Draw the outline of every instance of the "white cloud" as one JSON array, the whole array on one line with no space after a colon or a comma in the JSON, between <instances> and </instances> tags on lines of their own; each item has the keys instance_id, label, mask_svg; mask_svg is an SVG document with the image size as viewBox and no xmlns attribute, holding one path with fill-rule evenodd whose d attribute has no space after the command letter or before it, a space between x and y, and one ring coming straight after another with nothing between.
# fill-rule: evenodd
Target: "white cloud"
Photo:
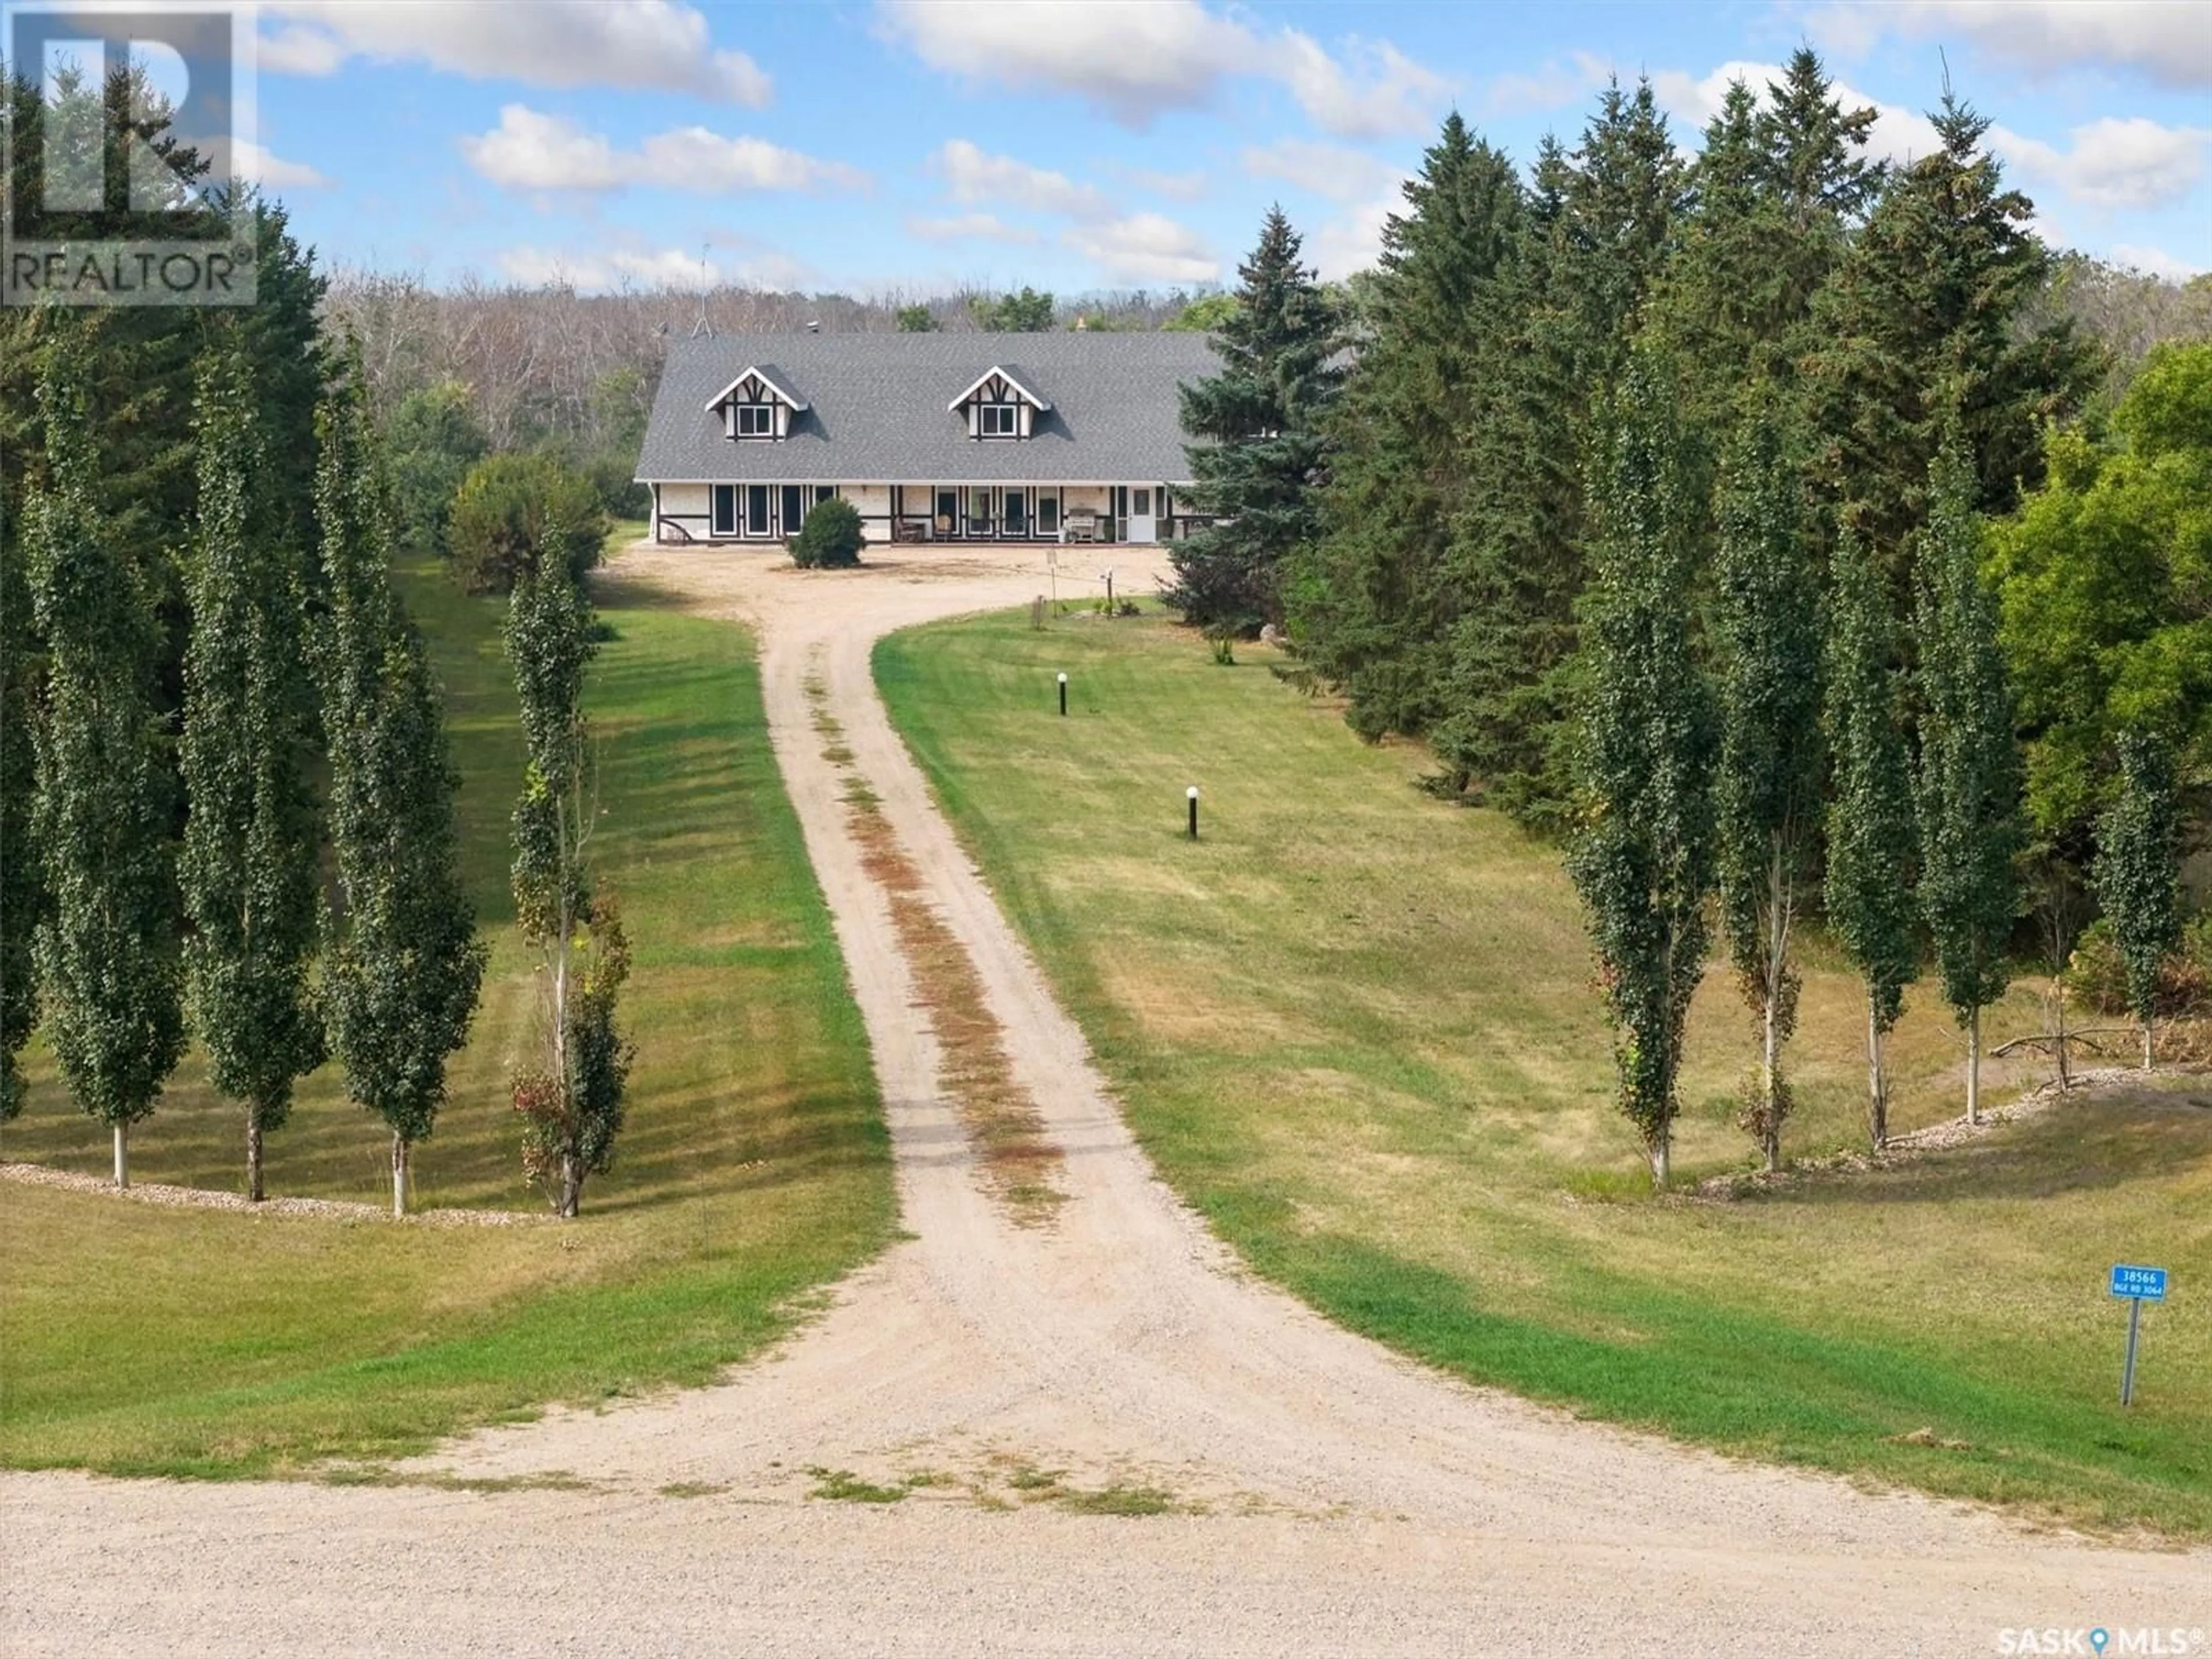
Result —
<instances>
[{"instance_id":1,"label":"white cloud","mask_svg":"<svg viewBox=\"0 0 2212 1659\"><path fill-rule=\"evenodd\" d=\"M2032 176L2054 183L2069 199L2093 206L2124 210L2150 210L2172 205L2187 198L2203 175L2207 131L2165 127L2145 118L2106 118L2070 131L2071 147L2065 150L2000 127L1991 129L1990 143L2010 161Z\"/></svg>"},{"instance_id":2,"label":"white cloud","mask_svg":"<svg viewBox=\"0 0 2212 1659\"><path fill-rule=\"evenodd\" d=\"M1009 156L990 155L964 138L948 141L929 161L930 168L944 178L951 198L963 204L1005 202L1033 210L1090 219L1108 216L1113 210L1110 202L1093 186L1077 184L1063 174L1030 166Z\"/></svg>"},{"instance_id":3,"label":"white cloud","mask_svg":"<svg viewBox=\"0 0 2212 1659\"><path fill-rule=\"evenodd\" d=\"M1391 196L1364 203L1319 226L1308 244L1306 252L1322 281L1339 281L1377 264L1386 220L1403 205L1400 198Z\"/></svg>"},{"instance_id":4,"label":"white cloud","mask_svg":"<svg viewBox=\"0 0 2212 1659\"><path fill-rule=\"evenodd\" d=\"M1516 114L1556 108L1574 102L1604 85L1614 70L1608 61L1594 53L1578 51L1569 53L1566 61L1549 60L1531 72L1508 72L1492 76L1484 88L1483 103L1486 109L1495 114Z\"/></svg>"},{"instance_id":5,"label":"white cloud","mask_svg":"<svg viewBox=\"0 0 2212 1659\"><path fill-rule=\"evenodd\" d=\"M649 136L635 151L618 150L605 135L589 131L564 117L537 112L518 103L502 106L499 125L489 132L459 139L463 155L481 177L506 188L542 191L605 191L632 186L666 188L702 195L750 191L814 191L863 186L866 176L845 164L819 160L750 137L725 137L697 125Z\"/></svg>"},{"instance_id":6,"label":"white cloud","mask_svg":"<svg viewBox=\"0 0 2212 1659\"><path fill-rule=\"evenodd\" d=\"M1843 50L1859 52L1891 31L1917 40L1965 37L2000 59L2037 71L2060 71L2098 64L2137 70L2168 88L2212 88L2212 30L2202 6L2192 0L1844 0L1814 9L1804 20L1815 36Z\"/></svg>"},{"instance_id":7,"label":"white cloud","mask_svg":"<svg viewBox=\"0 0 2212 1659\"><path fill-rule=\"evenodd\" d=\"M707 17L695 7L669 0L568 0L561 4L477 3L419 4L409 0L264 0L262 11L284 21L261 40L261 66L280 72L328 76L352 56L387 63L416 63L475 78L497 78L555 88L599 86L693 95L758 107L773 99L772 80L743 52L714 49Z\"/></svg>"},{"instance_id":8,"label":"white cloud","mask_svg":"<svg viewBox=\"0 0 2212 1659\"><path fill-rule=\"evenodd\" d=\"M978 213L939 217L908 217L904 227L913 235L927 240L958 241L987 240L1023 245L1037 243L1041 239L1036 231L1007 223L991 213Z\"/></svg>"},{"instance_id":9,"label":"white cloud","mask_svg":"<svg viewBox=\"0 0 2212 1659\"><path fill-rule=\"evenodd\" d=\"M1267 147L1247 147L1241 155L1245 171L1255 177L1278 179L1333 200L1349 201L1393 195L1405 177L1400 168L1373 155L1337 145L1288 137Z\"/></svg>"},{"instance_id":10,"label":"white cloud","mask_svg":"<svg viewBox=\"0 0 2212 1659\"><path fill-rule=\"evenodd\" d=\"M1141 126L1165 110L1206 106L1230 76L1251 76L1281 82L1318 124L1343 137L1422 130L1450 82L1384 42L1353 40L1347 45L1348 65L1295 28L1262 34L1240 18L1210 9L1199 0L994 0L994 3L933 3L931 0L878 0L884 31L941 72L1030 91L1058 91L1083 98L1125 124Z\"/></svg>"},{"instance_id":11,"label":"white cloud","mask_svg":"<svg viewBox=\"0 0 2212 1659\"><path fill-rule=\"evenodd\" d=\"M1115 166L1110 170L1136 189L1177 201L1196 201L1206 196L1210 185L1204 172L1171 173Z\"/></svg>"},{"instance_id":12,"label":"white cloud","mask_svg":"<svg viewBox=\"0 0 2212 1659\"><path fill-rule=\"evenodd\" d=\"M785 290L800 288L813 273L800 262L774 252L762 252L735 264L702 259L699 254L679 249L620 249L579 253L521 245L504 251L496 257L501 271L512 281L526 287L570 286L587 292L621 289L696 290L733 283Z\"/></svg>"},{"instance_id":13,"label":"white cloud","mask_svg":"<svg viewBox=\"0 0 2212 1659\"><path fill-rule=\"evenodd\" d=\"M2112 246L2106 256L2112 263L2132 268L2169 283L2182 283L2204 273L2206 267L2189 263L2158 248L2123 244Z\"/></svg>"},{"instance_id":14,"label":"white cloud","mask_svg":"<svg viewBox=\"0 0 2212 1659\"><path fill-rule=\"evenodd\" d=\"M283 158L252 141L240 140L236 142L232 167L268 190L321 187L331 181L313 166Z\"/></svg>"},{"instance_id":15,"label":"white cloud","mask_svg":"<svg viewBox=\"0 0 2212 1659\"><path fill-rule=\"evenodd\" d=\"M1166 216L1147 211L1107 222L1077 225L1062 233L1065 245L1091 258L1115 279L1135 283L1156 282L1183 283L1212 283L1219 279L1221 267L1218 258L1200 234Z\"/></svg>"}]
</instances>

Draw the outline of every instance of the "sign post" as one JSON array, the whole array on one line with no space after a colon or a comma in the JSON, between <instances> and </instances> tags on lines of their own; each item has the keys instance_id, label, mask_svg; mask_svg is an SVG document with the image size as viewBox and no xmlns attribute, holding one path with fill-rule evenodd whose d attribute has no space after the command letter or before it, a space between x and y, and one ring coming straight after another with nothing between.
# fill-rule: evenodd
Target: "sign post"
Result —
<instances>
[{"instance_id":1,"label":"sign post","mask_svg":"<svg viewBox=\"0 0 2212 1659\"><path fill-rule=\"evenodd\" d=\"M2167 1275L2165 1268L2118 1263L2110 1269L2109 1295L2130 1300L2130 1308L2121 1389L2122 1407L2131 1405L2139 1344L2141 1310L2145 1301L2161 1302L2166 1298Z\"/></svg>"},{"instance_id":2,"label":"sign post","mask_svg":"<svg viewBox=\"0 0 2212 1659\"><path fill-rule=\"evenodd\" d=\"M1061 717L1066 717L1067 714L1067 696L1068 678L1066 672L1062 672L1057 675L1059 713Z\"/></svg>"},{"instance_id":3,"label":"sign post","mask_svg":"<svg viewBox=\"0 0 2212 1659\"><path fill-rule=\"evenodd\" d=\"M1199 807L1200 792L1197 786L1192 785L1187 789L1188 818L1188 836L1194 841L1199 838Z\"/></svg>"}]
</instances>

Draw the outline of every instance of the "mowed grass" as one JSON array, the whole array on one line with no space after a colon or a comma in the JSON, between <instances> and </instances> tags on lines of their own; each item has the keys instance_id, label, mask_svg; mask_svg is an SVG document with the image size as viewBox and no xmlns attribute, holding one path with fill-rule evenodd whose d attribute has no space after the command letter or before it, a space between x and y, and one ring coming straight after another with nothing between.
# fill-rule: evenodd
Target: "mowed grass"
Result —
<instances>
[{"instance_id":1,"label":"mowed grass","mask_svg":"<svg viewBox=\"0 0 2212 1659\"><path fill-rule=\"evenodd\" d=\"M621 1016L638 1049L615 1170L587 1184L583 1218L571 1225L449 1226L176 1209L10 1184L0 1191L0 1456L9 1464L222 1475L285 1471L326 1456L379 1457L553 1400L599 1400L665 1383L699 1382L786 1328L817 1287L878 1249L894 1218L888 1151L861 1030L824 908L766 741L750 639L732 625L688 617L618 578L603 586L602 610L617 636L604 647L590 682L605 815L594 861L622 902L636 959ZM465 599L441 575L417 570L406 586L447 687L470 882L493 959L471 1042L453 1065L451 1099L416 1158L418 1207L493 1206L544 1215L544 1200L524 1183L505 1079L529 1049L541 1013L531 962L512 928L507 823L520 757L497 601ZM379 1120L344 1099L334 1066L307 1080L290 1123L269 1138L269 1191L387 1203L388 1138ZM242 1191L242 1129L237 1110L212 1096L195 1054L131 1139L134 1179ZM106 1133L76 1109L36 1046L27 1115L0 1132L0 1156L105 1174Z\"/></svg>"},{"instance_id":2,"label":"mowed grass","mask_svg":"<svg viewBox=\"0 0 2212 1659\"><path fill-rule=\"evenodd\" d=\"M1248 646L1229 668L1164 620L1062 616L1036 633L1024 613L935 625L884 641L875 669L896 720L1006 905L1080 1022L1161 1171L1254 1266L1352 1328L1471 1378L1735 1452L2021 1505L2087 1524L2212 1533L2212 1079L2063 1107L1888 1170L1813 1175L1732 1203L1648 1196L1639 1142L1612 1106L1610 1056L1577 907L1557 854L1494 814L1440 804L1415 789L1417 751L1362 746L1328 703L1309 700L1269 673L1270 651ZM1814 940L1792 1061L1802 1104L1785 1144L1799 1158L1862 1145L1863 1007L1855 982ZM1675 1165L1682 1185L1753 1165L1736 1100L1755 1053L1750 1021L1723 967L1710 975L1697 1006ZM1960 1112L1962 1040L1924 983L1893 1042L1901 1130ZM2106 1269L2119 1260L2172 1267L2174 1299L2147 1312L2138 1404L2116 1402L2125 1311L2104 1295ZM2036 1026L2040 985L2021 984L1990 1020L1994 1042ZM1185 786L1202 787L1203 838L1183 837ZM1071 675L1071 717L1054 714L1054 674Z\"/></svg>"}]
</instances>

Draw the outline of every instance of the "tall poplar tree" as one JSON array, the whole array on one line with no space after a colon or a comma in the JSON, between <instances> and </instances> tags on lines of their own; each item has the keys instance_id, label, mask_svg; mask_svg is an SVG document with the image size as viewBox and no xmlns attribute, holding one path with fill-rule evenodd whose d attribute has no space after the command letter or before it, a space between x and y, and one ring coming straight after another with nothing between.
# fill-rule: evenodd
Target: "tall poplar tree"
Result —
<instances>
[{"instance_id":1,"label":"tall poplar tree","mask_svg":"<svg viewBox=\"0 0 2212 1659\"><path fill-rule=\"evenodd\" d=\"M31 600L18 525L12 514L0 524L0 1123L12 1119L21 1111L25 1086L17 1058L35 1023L38 992L32 944L44 893L40 861L31 829L37 776L33 726L39 717L32 654Z\"/></svg>"},{"instance_id":2,"label":"tall poplar tree","mask_svg":"<svg viewBox=\"0 0 2212 1659\"><path fill-rule=\"evenodd\" d=\"M1608 1013L1613 1024L1620 1104L1641 1134L1656 1187L1668 1182L1685 1021L1707 953L1705 906L1713 887L1714 854L1711 775L1718 744L1712 696L1692 653L1688 604L1702 504L1695 498L1693 464L1673 409L1671 368L1639 351L1606 409L1591 471L1592 584L1583 623L1589 675L1582 733L1583 827L1569 857L1569 869L1587 909Z\"/></svg>"},{"instance_id":3,"label":"tall poplar tree","mask_svg":"<svg viewBox=\"0 0 2212 1659\"><path fill-rule=\"evenodd\" d=\"M1819 734L1822 644L1820 595L1802 465L1771 392L1732 441L1721 482L1717 568L1721 741L1716 792L1722 923L1740 987L1759 1024L1762 1056L1759 1080L1744 1117L1770 1171L1779 1168L1781 1127L1791 1103L1780 1052L1795 1027L1801 978L1790 957L1796 921L1815 864L1824 770Z\"/></svg>"},{"instance_id":4,"label":"tall poplar tree","mask_svg":"<svg viewBox=\"0 0 2212 1659\"><path fill-rule=\"evenodd\" d=\"M325 1001L331 1048L343 1065L349 1094L391 1127L393 1215L405 1213L412 1146L429 1135L446 1093L447 1058L465 1042L484 971L485 949L475 938L472 908L459 879L453 796L459 781L451 760L441 698L423 641L405 616L389 580L392 530L356 364L317 416L321 447L315 490L325 617L316 652L330 771L329 813L338 893L325 926Z\"/></svg>"},{"instance_id":5,"label":"tall poplar tree","mask_svg":"<svg viewBox=\"0 0 2212 1659\"><path fill-rule=\"evenodd\" d=\"M542 558L516 580L505 631L505 646L515 674L526 753L524 787L512 816L516 854L511 876L518 920L526 940L542 952L546 1006L545 1062L521 1072L514 1080L514 1103L526 1118L525 1168L565 1219L578 1214L585 1177L608 1169L623 1120L630 1048L614 1027L616 998L629 968L628 946L616 906L598 890L586 857L598 815L581 691L595 650L593 609L574 574L562 560ZM555 528L549 526L546 543L559 545Z\"/></svg>"},{"instance_id":6,"label":"tall poplar tree","mask_svg":"<svg viewBox=\"0 0 2212 1659\"><path fill-rule=\"evenodd\" d=\"M306 770L313 736L311 690L298 637L303 594L294 513L258 489L269 475L247 362L235 351L218 349L202 366L198 405L198 525L185 575L193 623L185 659L185 712L180 760L188 806L179 876L191 932L184 951L187 1000L216 1089L245 1105L248 1199L264 1198L264 1136L287 1118L296 1079L322 1062L325 1035L307 985L319 917L319 823Z\"/></svg>"},{"instance_id":7,"label":"tall poplar tree","mask_svg":"<svg viewBox=\"0 0 2212 1659\"><path fill-rule=\"evenodd\" d=\"M49 1036L62 1073L80 1107L112 1127L115 1184L128 1186L128 1128L150 1114L183 1049L173 836L175 791L155 708L156 636L139 568L119 556L100 509L100 457L88 417L87 324L49 318L53 332L39 386L39 408L46 427L46 481L29 496L24 531L35 617L47 645L46 719L39 724L32 830L44 858L51 901L34 941Z\"/></svg>"},{"instance_id":8,"label":"tall poplar tree","mask_svg":"<svg viewBox=\"0 0 2212 1659\"><path fill-rule=\"evenodd\" d=\"M1831 560L1823 730L1834 763L1827 815L1824 900L1829 926L1863 978L1867 994L1868 1121L1871 1145L1878 1151L1887 1145L1888 1095L1883 1040L1902 1013L1905 991L1917 972L1912 873L1917 847L1895 623L1887 586L1863 538L1846 527L1838 537Z\"/></svg>"},{"instance_id":9,"label":"tall poplar tree","mask_svg":"<svg viewBox=\"0 0 2212 1659\"><path fill-rule=\"evenodd\" d=\"M1238 305L1213 337L1222 372L1181 390L1181 418L1193 483L1187 495L1194 510L1217 521L1175 543L1170 556L1176 576L1166 601L1211 635L1244 633L1283 618L1282 588L1287 559L1320 530L1316 488L1324 478L1328 447L1324 425L1343 375L1333 362L1340 332L1335 307L1302 260L1302 240L1278 207L1264 220L1259 242L1240 267Z\"/></svg>"},{"instance_id":10,"label":"tall poplar tree","mask_svg":"<svg viewBox=\"0 0 2212 1659\"><path fill-rule=\"evenodd\" d=\"M2099 846L2094 874L2096 890L2124 966L2128 1002L2142 1025L2143 1068L2151 1069L2154 1060L2154 1029L2160 969L2163 958L2180 943L2179 805L2171 750L2148 732L2126 732L2117 739L2119 766L2118 793L2099 823Z\"/></svg>"},{"instance_id":11,"label":"tall poplar tree","mask_svg":"<svg viewBox=\"0 0 2212 1659\"><path fill-rule=\"evenodd\" d=\"M1917 797L1921 862L1920 895L1945 998L1968 1033L1967 1119L1978 1122L1982 1010L2002 996L2010 979L2004 951L2019 898L2013 861L2021 846L2021 780L2009 684L1998 641L1996 604L1980 579L1974 477L1962 445L1955 435L1947 441L1929 471L1927 524L1915 537L1916 633L1918 662L1920 763Z\"/></svg>"}]
</instances>

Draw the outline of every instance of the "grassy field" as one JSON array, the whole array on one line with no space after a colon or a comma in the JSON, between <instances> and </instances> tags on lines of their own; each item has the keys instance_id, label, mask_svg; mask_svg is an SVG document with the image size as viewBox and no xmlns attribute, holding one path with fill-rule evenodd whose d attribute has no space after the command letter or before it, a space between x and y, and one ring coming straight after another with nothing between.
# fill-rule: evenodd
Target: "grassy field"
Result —
<instances>
[{"instance_id":1,"label":"grassy field","mask_svg":"<svg viewBox=\"0 0 2212 1659\"><path fill-rule=\"evenodd\" d=\"M1360 745L1334 710L1273 678L1257 646L1226 668L1164 621L1064 617L1036 633L1024 613L939 625L885 640L875 664L894 715L989 878L1085 1029L1162 1172L1251 1263L1344 1323L1468 1376L1732 1451L2024 1505L2088 1523L2212 1533L2212 1079L2066 1107L1890 1170L1809 1175L1729 1202L1647 1196L1638 1142L1610 1104L1610 1063L1576 903L1555 854L1494 815L1441 805L1415 790L1416 752ZM1832 957L1814 951L1793 1059L1802 1104L1785 1141L1795 1157L1843 1151L1862 1139L1861 1002ZM1687 1182L1752 1168L1735 1097L1755 1054L1748 1014L1717 971L1698 1002L1675 1167ZM1923 985L1895 1040L1900 1130L1962 1110L1961 1040ZM2147 1313L2139 1403L2124 1413L2116 1399L2124 1314L2104 1295L2105 1268L2123 1259L2171 1267L2175 1299ZM1999 1038L2033 1026L2039 986L2020 986L1990 1022ZM1204 838L1183 839L1183 790L1203 787ZM1071 675L1072 717L1053 714L1053 673Z\"/></svg>"},{"instance_id":2,"label":"grassy field","mask_svg":"<svg viewBox=\"0 0 2212 1659\"><path fill-rule=\"evenodd\" d=\"M286 1470L324 1455L379 1456L554 1399L599 1399L665 1382L701 1381L787 1327L806 1292L873 1253L894 1219L888 1155L860 1026L824 909L766 742L750 639L731 625L686 617L617 581L602 597L617 637L603 649L591 682L607 817L597 861L622 900L636 957L623 1018L638 1042L629 1119L613 1171L586 1187L584 1218L574 1225L435 1226L173 1209L11 1185L0 1194L0 1457L8 1463L222 1475ZM538 1005L507 894L507 815L519 780L519 743L495 602L465 599L439 575L413 573L409 601L436 646L460 768L468 873L494 959L471 1044L453 1066L451 1101L415 1160L419 1206L544 1208L524 1182L503 1081L529 1042ZM291 1122L268 1142L270 1193L382 1200L388 1140L378 1121L346 1101L331 1067L308 1080ZM242 1130L236 1110L210 1096L195 1055L132 1138L134 1178L242 1191ZM76 1112L38 1050L27 1114L0 1134L0 1155L98 1174L106 1170L106 1132Z\"/></svg>"}]
</instances>

